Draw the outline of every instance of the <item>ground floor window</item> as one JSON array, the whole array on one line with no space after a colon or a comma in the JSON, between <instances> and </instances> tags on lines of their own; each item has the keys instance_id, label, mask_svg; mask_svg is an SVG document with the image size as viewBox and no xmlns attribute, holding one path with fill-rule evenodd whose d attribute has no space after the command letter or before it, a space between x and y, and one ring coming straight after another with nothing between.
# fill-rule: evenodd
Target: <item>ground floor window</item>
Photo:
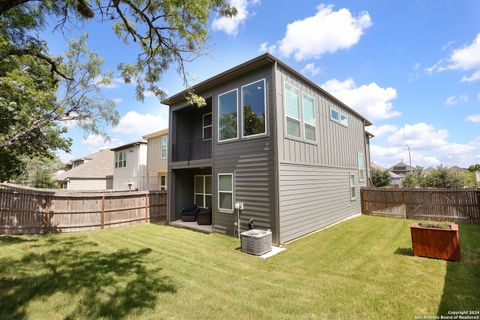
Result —
<instances>
[{"instance_id":1,"label":"ground floor window","mask_svg":"<svg viewBox=\"0 0 480 320\"><path fill-rule=\"evenodd\" d=\"M159 178L159 184L160 190L167 190L167 186L166 177L165 175L160 175Z\"/></svg>"},{"instance_id":2,"label":"ground floor window","mask_svg":"<svg viewBox=\"0 0 480 320\"><path fill-rule=\"evenodd\" d=\"M194 203L199 207L208 208L212 208L212 179L211 175L196 175L194 183Z\"/></svg>"},{"instance_id":3,"label":"ground floor window","mask_svg":"<svg viewBox=\"0 0 480 320\"><path fill-rule=\"evenodd\" d=\"M219 210L228 211L230 212L233 211L233 174L229 173L219 173L218 176L218 202L219 202L218 206Z\"/></svg>"},{"instance_id":4,"label":"ground floor window","mask_svg":"<svg viewBox=\"0 0 480 320\"><path fill-rule=\"evenodd\" d=\"M352 173L350 175L350 195L351 201L356 200L356 188L355 179L355 175L356 174Z\"/></svg>"}]
</instances>

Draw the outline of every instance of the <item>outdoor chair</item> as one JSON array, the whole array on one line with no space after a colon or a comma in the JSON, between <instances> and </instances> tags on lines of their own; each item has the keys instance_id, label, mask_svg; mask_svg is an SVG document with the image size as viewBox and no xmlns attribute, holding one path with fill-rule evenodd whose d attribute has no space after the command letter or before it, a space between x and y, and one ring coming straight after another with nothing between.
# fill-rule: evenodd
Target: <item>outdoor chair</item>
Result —
<instances>
[{"instance_id":1,"label":"outdoor chair","mask_svg":"<svg viewBox=\"0 0 480 320\"><path fill-rule=\"evenodd\" d=\"M211 225L212 223L212 209L210 208L200 208L197 214L197 224L200 225Z\"/></svg>"},{"instance_id":2,"label":"outdoor chair","mask_svg":"<svg viewBox=\"0 0 480 320\"><path fill-rule=\"evenodd\" d=\"M188 205L183 208L181 212L181 217L182 221L187 222L191 222L196 221L196 217L198 210L199 210L197 206L193 204L194 205Z\"/></svg>"}]
</instances>

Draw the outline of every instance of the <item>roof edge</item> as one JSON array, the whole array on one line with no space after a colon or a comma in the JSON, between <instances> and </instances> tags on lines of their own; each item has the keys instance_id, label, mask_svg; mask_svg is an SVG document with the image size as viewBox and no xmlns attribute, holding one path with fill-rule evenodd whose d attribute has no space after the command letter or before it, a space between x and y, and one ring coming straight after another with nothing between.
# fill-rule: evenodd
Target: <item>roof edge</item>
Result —
<instances>
[{"instance_id":1,"label":"roof edge","mask_svg":"<svg viewBox=\"0 0 480 320\"><path fill-rule=\"evenodd\" d=\"M119 146L109 149L112 151L116 151L128 148L134 146L136 146L142 144L147 144L147 142L145 141L136 141L134 142L133 142Z\"/></svg>"},{"instance_id":2,"label":"roof edge","mask_svg":"<svg viewBox=\"0 0 480 320\"><path fill-rule=\"evenodd\" d=\"M164 129L147 134L143 136L143 139L148 139L168 134L168 128L166 128Z\"/></svg>"}]
</instances>

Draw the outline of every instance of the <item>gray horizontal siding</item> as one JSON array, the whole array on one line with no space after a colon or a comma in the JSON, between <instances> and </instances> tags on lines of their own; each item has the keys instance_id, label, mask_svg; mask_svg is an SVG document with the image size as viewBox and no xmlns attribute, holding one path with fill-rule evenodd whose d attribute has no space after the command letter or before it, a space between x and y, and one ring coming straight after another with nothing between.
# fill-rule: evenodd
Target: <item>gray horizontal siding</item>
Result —
<instances>
[{"instance_id":1,"label":"gray horizontal siding","mask_svg":"<svg viewBox=\"0 0 480 320\"><path fill-rule=\"evenodd\" d=\"M213 132L214 150L213 155L214 189L217 193L218 173L234 173L234 202L244 202L244 209L241 221L243 229L246 229L249 220L254 219L256 225L262 228L273 230L275 239L275 196L274 149L275 145L273 131L274 126L273 97L274 92L271 66L267 66L217 88L213 95ZM218 95L233 89L238 88L240 106L241 86L262 79L266 79L267 123L267 137L245 138L223 143L217 142L218 126L217 119ZM217 207L217 195L215 193L214 224L215 231L229 234L233 233L234 214L220 212ZM239 134L243 129L240 120L239 127Z\"/></svg>"},{"instance_id":2,"label":"gray horizontal siding","mask_svg":"<svg viewBox=\"0 0 480 320\"><path fill-rule=\"evenodd\" d=\"M350 201L350 188L349 175L352 171L357 175L356 168L340 168L285 164L280 164L279 171L280 217L281 232L280 237L282 243L299 237L354 215L361 212L359 189L365 182L360 183L357 178L357 200Z\"/></svg>"}]
</instances>

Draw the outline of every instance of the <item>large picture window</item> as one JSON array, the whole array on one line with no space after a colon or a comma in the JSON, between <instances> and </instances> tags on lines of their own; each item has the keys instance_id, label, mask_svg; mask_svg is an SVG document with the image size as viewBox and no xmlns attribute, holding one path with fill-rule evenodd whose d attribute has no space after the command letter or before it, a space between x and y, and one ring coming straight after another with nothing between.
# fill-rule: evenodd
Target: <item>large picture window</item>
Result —
<instances>
[{"instance_id":1,"label":"large picture window","mask_svg":"<svg viewBox=\"0 0 480 320\"><path fill-rule=\"evenodd\" d=\"M238 91L239 90L235 89L226 93L219 95L218 100L218 140L221 141L229 140L238 138Z\"/></svg>"},{"instance_id":2,"label":"large picture window","mask_svg":"<svg viewBox=\"0 0 480 320\"><path fill-rule=\"evenodd\" d=\"M265 90L265 80L261 80L241 87L242 98L243 132L244 137L262 134L266 133L266 113Z\"/></svg>"},{"instance_id":3,"label":"large picture window","mask_svg":"<svg viewBox=\"0 0 480 320\"><path fill-rule=\"evenodd\" d=\"M198 207L207 208L212 208L212 179L211 175L195 175L194 192L194 202Z\"/></svg>"},{"instance_id":4,"label":"large picture window","mask_svg":"<svg viewBox=\"0 0 480 320\"><path fill-rule=\"evenodd\" d=\"M316 118L314 98L310 95L303 93L303 114L304 124L305 140L316 141Z\"/></svg>"},{"instance_id":5,"label":"large picture window","mask_svg":"<svg viewBox=\"0 0 480 320\"><path fill-rule=\"evenodd\" d=\"M229 212L233 211L233 174L218 174L218 202L219 202L218 206L219 210L229 211Z\"/></svg>"},{"instance_id":6,"label":"large picture window","mask_svg":"<svg viewBox=\"0 0 480 320\"><path fill-rule=\"evenodd\" d=\"M162 159L166 159L167 157L167 150L168 138L167 136L163 136L160 138L161 146L161 157Z\"/></svg>"},{"instance_id":7,"label":"large picture window","mask_svg":"<svg viewBox=\"0 0 480 320\"><path fill-rule=\"evenodd\" d=\"M285 82L285 105L286 119L287 135L300 138L301 136L301 123L300 114L299 93L298 89L292 86Z\"/></svg>"}]
</instances>

